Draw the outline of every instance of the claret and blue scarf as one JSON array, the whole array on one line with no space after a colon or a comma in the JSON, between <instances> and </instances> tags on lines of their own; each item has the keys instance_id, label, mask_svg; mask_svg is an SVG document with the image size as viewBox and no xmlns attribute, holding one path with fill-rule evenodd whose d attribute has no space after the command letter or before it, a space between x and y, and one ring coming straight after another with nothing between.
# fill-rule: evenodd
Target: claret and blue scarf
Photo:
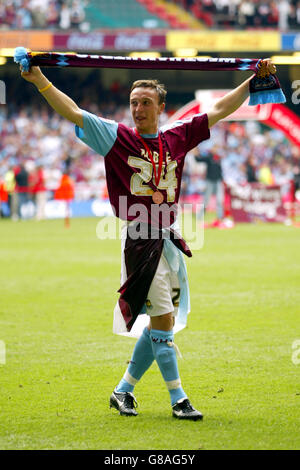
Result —
<instances>
[{"instance_id":1,"label":"claret and blue scarf","mask_svg":"<svg viewBox=\"0 0 300 470\"><path fill-rule=\"evenodd\" d=\"M18 47L15 51L14 61L20 65L24 71L28 71L31 66L43 66L50 67L54 66L65 67L117 68L171 70L228 71L232 70L251 71L255 73L249 84L250 92L250 96L249 105L253 105L269 103L284 103L286 100L278 79L275 75L268 72L261 59L229 58L177 58L173 57L151 58L137 58L117 56L105 56L81 54L68 54L52 52L28 52L24 47Z\"/></svg>"}]
</instances>

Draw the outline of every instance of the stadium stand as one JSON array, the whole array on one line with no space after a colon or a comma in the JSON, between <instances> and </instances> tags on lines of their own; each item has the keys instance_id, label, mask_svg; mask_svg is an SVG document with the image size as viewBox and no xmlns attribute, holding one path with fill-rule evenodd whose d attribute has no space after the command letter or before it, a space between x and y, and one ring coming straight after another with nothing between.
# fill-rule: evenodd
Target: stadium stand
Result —
<instances>
[{"instance_id":1,"label":"stadium stand","mask_svg":"<svg viewBox=\"0 0 300 470\"><path fill-rule=\"evenodd\" d=\"M60 29L64 30L80 28L84 24L85 18L85 2L82 0L65 1L53 0L14 0L6 1L0 0L0 28L7 30L16 29L20 30L43 29Z\"/></svg>"},{"instance_id":2,"label":"stadium stand","mask_svg":"<svg viewBox=\"0 0 300 470\"><path fill-rule=\"evenodd\" d=\"M102 28L132 28L195 29L278 29L283 31L300 29L300 2L296 0L280 0L276 2L272 0L259 1L237 0L232 1L226 0L99 0L91 0L87 2L83 0L12 0L8 1L0 0L0 28L25 30L38 29L78 30L85 32Z\"/></svg>"},{"instance_id":3,"label":"stadium stand","mask_svg":"<svg viewBox=\"0 0 300 470\"><path fill-rule=\"evenodd\" d=\"M160 18L164 20L168 23L169 27L175 29L204 29L204 23L200 21L194 15L192 11L190 13L185 7L185 5L181 5L177 3L165 1L166 0L137 0L140 4L144 5L148 12L155 14Z\"/></svg>"},{"instance_id":4,"label":"stadium stand","mask_svg":"<svg viewBox=\"0 0 300 470\"><path fill-rule=\"evenodd\" d=\"M203 22L208 28L219 29L279 29L282 31L300 29L300 2L297 0L281 0L277 1L269 0L262 1L256 0L236 0L232 1L228 0L173 0L172 3L179 4L188 11L192 13L194 17Z\"/></svg>"},{"instance_id":5,"label":"stadium stand","mask_svg":"<svg viewBox=\"0 0 300 470\"><path fill-rule=\"evenodd\" d=\"M164 28L169 27L168 22L154 14L154 12L147 11L146 7L135 0L128 0L124 1L116 0L101 0L101 2L93 0L89 2L89 3L85 10L86 14L86 21L90 23L91 29L95 29L100 27L107 28L145 28L149 27L156 28Z\"/></svg>"},{"instance_id":6,"label":"stadium stand","mask_svg":"<svg viewBox=\"0 0 300 470\"><path fill-rule=\"evenodd\" d=\"M91 0L87 2L80 0L65 1L53 0L11 0L7 2L0 0L0 29L18 29L22 30L41 29L80 30L84 32L105 28L115 29L124 28L132 28L139 29L143 28L158 29L174 28L179 29L203 29L203 23L196 18L192 12L188 12L180 5L162 0Z\"/></svg>"},{"instance_id":7,"label":"stadium stand","mask_svg":"<svg viewBox=\"0 0 300 470\"><path fill-rule=\"evenodd\" d=\"M147 11L146 7L135 0L106 0L85 2L81 0L66 1L64 2L56 0L26 0L5 2L0 0L0 27L3 29L19 29L25 30L46 28L51 29L71 30L78 29L84 32L91 30L102 28L165 28L170 26L166 18L160 17L153 12ZM186 12L183 11L184 15L189 16Z\"/></svg>"}]
</instances>

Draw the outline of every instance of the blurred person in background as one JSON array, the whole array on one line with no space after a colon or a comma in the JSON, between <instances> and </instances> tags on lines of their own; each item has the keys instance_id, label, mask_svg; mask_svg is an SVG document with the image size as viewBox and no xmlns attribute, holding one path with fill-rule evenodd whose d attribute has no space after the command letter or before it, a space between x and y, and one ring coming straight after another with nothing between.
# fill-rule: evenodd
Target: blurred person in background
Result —
<instances>
[{"instance_id":1,"label":"blurred person in background","mask_svg":"<svg viewBox=\"0 0 300 470\"><path fill-rule=\"evenodd\" d=\"M216 195L216 212L217 220L214 222L217 227L222 221L224 213L223 204L224 206L224 190L223 175L221 161L222 157L218 146L213 146L210 152L209 150L205 156L195 156L196 162L202 162L206 164L206 184L204 196L204 211L206 211L210 201L212 195Z\"/></svg>"},{"instance_id":2,"label":"blurred person in background","mask_svg":"<svg viewBox=\"0 0 300 470\"><path fill-rule=\"evenodd\" d=\"M28 172L25 167L24 163L21 163L15 170L16 191L18 195L18 216L20 219L23 218L22 211L23 206L26 205L29 199L29 176Z\"/></svg>"},{"instance_id":3,"label":"blurred person in background","mask_svg":"<svg viewBox=\"0 0 300 470\"><path fill-rule=\"evenodd\" d=\"M70 16L71 26L74 29L79 29L80 26L83 22L85 18L85 12L82 3L78 0L73 0L70 12Z\"/></svg>"},{"instance_id":4,"label":"blurred person in background","mask_svg":"<svg viewBox=\"0 0 300 470\"><path fill-rule=\"evenodd\" d=\"M8 194L5 188L5 182L0 179L0 218L2 217L6 217L7 215L6 210L5 212L5 207L8 207Z\"/></svg>"},{"instance_id":5,"label":"blurred person in background","mask_svg":"<svg viewBox=\"0 0 300 470\"><path fill-rule=\"evenodd\" d=\"M271 169L269 163L265 160L263 160L259 168L258 173L258 181L263 184L267 185L271 185L274 184L274 180Z\"/></svg>"},{"instance_id":6,"label":"blurred person in background","mask_svg":"<svg viewBox=\"0 0 300 470\"><path fill-rule=\"evenodd\" d=\"M70 29L71 25L71 11L69 7L66 3L63 3L61 7L61 9L59 19L59 26L62 30L66 30Z\"/></svg>"},{"instance_id":7,"label":"blurred person in background","mask_svg":"<svg viewBox=\"0 0 300 470\"><path fill-rule=\"evenodd\" d=\"M261 27L265 28L269 26L269 22L271 13L271 7L269 2L267 1L261 1L263 2L259 2L256 8L256 11L258 15L259 19L258 23Z\"/></svg>"},{"instance_id":8,"label":"blurred person in background","mask_svg":"<svg viewBox=\"0 0 300 470\"><path fill-rule=\"evenodd\" d=\"M29 29L31 29L33 25L32 20L32 14L30 10L30 6L28 1L24 0L22 3L17 9L16 7L16 28L20 30Z\"/></svg>"},{"instance_id":9,"label":"blurred person in background","mask_svg":"<svg viewBox=\"0 0 300 470\"><path fill-rule=\"evenodd\" d=\"M59 13L58 6L55 1L50 1L48 5L47 16L46 14L47 21L47 25L49 29L56 29L59 23Z\"/></svg>"},{"instance_id":10,"label":"blurred person in background","mask_svg":"<svg viewBox=\"0 0 300 470\"><path fill-rule=\"evenodd\" d=\"M279 0L277 5L278 11L278 24L279 30L284 32L288 29L289 23L290 6L290 2L286 0Z\"/></svg>"},{"instance_id":11,"label":"blurred person in background","mask_svg":"<svg viewBox=\"0 0 300 470\"><path fill-rule=\"evenodd\" d=\"M32 184L31 190L34 198L36 209L36 220L43 220L45 217L45 208L47 200L47 192L45 184L45 179L43 167L42 165L39 165L33 172L31 185Z\"/></svg>"},{"instance_id":12,"label":"blurred person in background","mask_svg":"<svg viewBox=\"0 0 300 470\"><path fill-rule=\"evenodd\" d=\"M255 24L255 5L253 1L243 0L242 0L239 7L239 23L247 28L249 27L253 27Z\"/></svg>"},{"instance_id":13,"label":"blurred person in background","mask_svg":"<svg viewBox=\"0 0 300 470\"><path fill-rule=\"evenodd\" d=\"M41 30L46 28L47 20L45 12L42 7L41 5L37 5L34 9L33 7L31 14L32 14L32 19L34 27Z\"/></svg>"},{"instance_id":14,"label":"blurred person in background","mask_svg":"<svg viewBox=\"0 0 300 470\"><path fill-rule=\"evenodd\" d=\"M257 183L256 170L255 160L253 156L251 156L247 159L246 164L246 170L245 168L246 174L246 178L248 183Z\"/></svg>"},{"instance_id":15,"label":"blurred person in background","mask_svg":"<svg viewBox=\"0 0 300 470\"><path fill-rule=\"evenodd\" d=\"M18 217L18 198L16 190L16 184L15 173L13 167L10 167L4 176L4 190L7 192L8 196L8 203L10 214L12 220L16 220Z\"/></svg>"}]
</instances>

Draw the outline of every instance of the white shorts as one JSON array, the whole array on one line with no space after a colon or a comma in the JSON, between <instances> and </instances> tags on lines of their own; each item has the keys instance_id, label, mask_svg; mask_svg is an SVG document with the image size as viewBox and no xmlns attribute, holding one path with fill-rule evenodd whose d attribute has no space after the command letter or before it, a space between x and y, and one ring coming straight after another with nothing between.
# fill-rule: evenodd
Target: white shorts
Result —
<instances>
[{"instance_id":1,"label":"white shorts","mask_svg":"<svg viewBox=\"0 0 300 470\"><path fill-rule=\"evenodd\" d=\"M137 318L130 332L128 332L119 306L118 300L114 309L113 332L116 334L120 334L125 336L138 337L140 336L145 326L149 325L149 317L163 315L171 312L174 317L178 316L180 296L180 284L177 272L172 271L164 255L162 253L156 272L149 289L145 304L146 308ZM126 266L124 252L126 240L127 228L125 223L122 229L121 244L121 277L120 282L122 286L127 278ZM189 311L189 304L183 313L185 318L179 322L175 324L173 331L176 333L186 326L186 317ZM184 298L187 296L186 292Z\"/></svg>"},{"instance_id":2,"label":"white shorts","mask_svg":"<svg viewBox=\"0 0 300 470\"><path fill-rule=\"evenodd\" d=\"M180 291L179 282L177 274L171 271L168 263L164 255L162 253L157 270L153 279L145 302L147 313L150 317L158 316L170 313L175 317L177 316L180 297Z\"/></svg>"}]
</instances>

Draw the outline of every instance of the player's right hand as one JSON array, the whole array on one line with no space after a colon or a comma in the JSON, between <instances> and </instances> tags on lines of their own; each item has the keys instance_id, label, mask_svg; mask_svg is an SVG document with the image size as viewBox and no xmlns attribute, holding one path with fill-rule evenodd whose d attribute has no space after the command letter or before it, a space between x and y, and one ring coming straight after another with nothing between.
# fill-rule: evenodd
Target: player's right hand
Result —
<instances>
[{"instance_id":1,"label":"player's right hand","mask_svg":"<svg viewBox=\"0 0 300 470\"><path fill-rule=\"evenodd\" d=\"M22 66L20 66L21 76L27 81L36 84L44 77L41 71L40 67L36 66L32 66L29 70L28 72L24 71L22 68Z\"/></svg>"}]
</instances>

